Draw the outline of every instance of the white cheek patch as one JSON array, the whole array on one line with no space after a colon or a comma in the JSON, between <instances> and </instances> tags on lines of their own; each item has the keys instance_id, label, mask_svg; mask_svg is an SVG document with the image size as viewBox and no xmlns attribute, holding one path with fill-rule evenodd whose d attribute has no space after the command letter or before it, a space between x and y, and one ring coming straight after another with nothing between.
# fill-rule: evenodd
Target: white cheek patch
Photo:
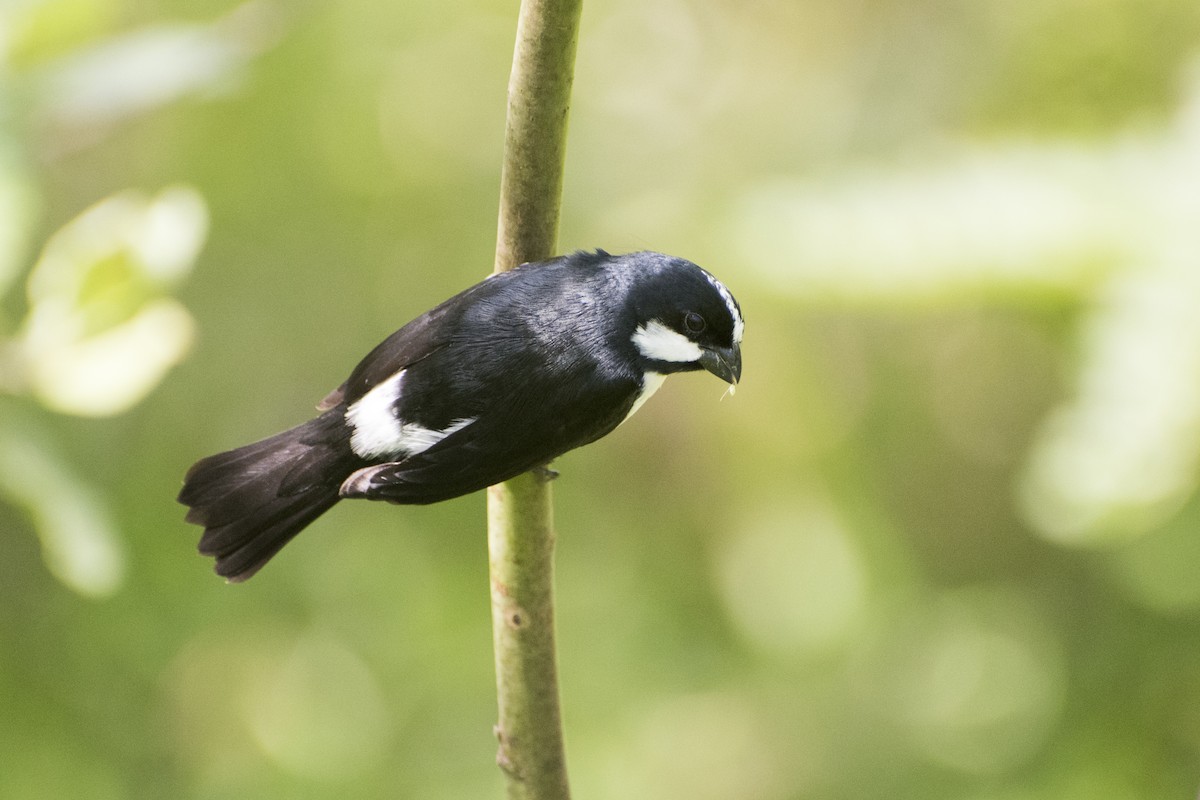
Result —
<instances>
[{"instance_id":1,"label":"white cheek patch","mask_svg":"<svg viewBox=\"0 0 1200 800\"><path fill-rule=\"evenodd\" d=\"M643 356L653 360L680 363L690 363L698 360L702 354L701 348L683 335L671 329L655 319L644 326L639 326L632 337L632 341Z\"/></svg>"},{"instance_id":2,"label":"white cheek patch","mask_svg":"<svg viewBox=\"0 0 1200 800\"><path fill-rule=\"evenodd\" d=\"M410 456L425 451L448 436L474 422L473 418L456 420L444 430L433 430L414 423L404 423L395 415L395 404L400 395L405 372L403 370L373 388L348 408L344 418L353 430L351 447L355 454L363 458Z\"/></svg>"},{"instance_id":3,"label":"white cheek patch","mask_svg":"<svg viewBox=\"0 0 1200 800\"><path fill-rule=\"evenodd\" d=\"M626 421L661 387L667 376L664 374L652 372L646 372L643 377L643 383L641 391L635 400L630 410L622 421L622 424Z\"/></svg>"}]
</instances>

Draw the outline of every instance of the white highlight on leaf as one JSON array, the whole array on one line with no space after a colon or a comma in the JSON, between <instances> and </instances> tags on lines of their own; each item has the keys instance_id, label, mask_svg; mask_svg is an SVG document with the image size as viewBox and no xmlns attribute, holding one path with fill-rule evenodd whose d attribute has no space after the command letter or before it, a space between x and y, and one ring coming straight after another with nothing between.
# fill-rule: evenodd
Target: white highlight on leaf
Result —
<instances>
[{"instance_id":1,"label":"white highlight on leaf","mask_svg":"<svg viewBox=\"0 0 1200 800\"><path fill-rule=\"evenodd\" d=\"M66 224L50 238L28 279L29 311L13 344L11 365L22 373L5 383L23 386L56 411L86 416L105 416L123 412L141 400L186 353L192 341L193 325L189 312L168 293L190 271L208 232L208 215L202 196L193 188L177 184L151 197L130 190L105 198Z\"/></svg>"},{"instance_id":2,"label":"white highlight on leaf","mask_svg":"<svg viewBox=\"0 0 1200 800\"><path fill-rule=\"evenodd\" d=\"M65 321L56 312L62 310L49 304L40 305L31 313L25 350L29 383L34 394L48 407L60 412L89 417L105 417L123 412L140 402L185 355L191 344L194 326L192 317L181 304L170 298L161 298L146 303L132 318L95 335L71 341L55 340L51 320Z\"/></svg>"},{"instance_id":3,"label":"white highlight on leaf","mask_svg":"<svg viewBox=\"0 0 1200 800\"><path fill-rule=\"evenodd\" d=\"M410 456L425 451L446 437L464 428L476 420L472 418L456 420L444 430L433 430L415 423L404 422L395 414L395 404L400 396L406 369L374 387L348 408L345 417L347 422L353 429L351 447L356 454L364 458L384 456Z\"/></svg>"},{"instance_id":4,"label":"white highlight on leaf","mask_svg":"<svg viewBox=\"0 0 1200 800\"><path fill-rule=\"evenodd\" d=\"M1181 258L1150 263L1111 278L1098 292L1099 302L1083 326L1076 394L1051 414L1033 443L1021 487L1026 514L1045 538L1061 544L1097 546L1131 540L1161 527L1193 493L1200 460L1200 320L1195 311L1200 298L1200 282L1192 255L1181 253Z\"/></svg>"},{"instance_id":5,"label":"white highlight on leaf","mask_svg":"<svg viewBox=\"0 0 1200 800\"><path fill-rule=\"evenodd\" d=\"M83 125L102 125L151 110L193 94L209 98L230 90L252 59L278 43L283 32L281 11L265 0L250 0L214 22L195 24L182 23L147 26L74 51L45 70L39 87L43 113L58 121Z\"/></svg>"},{"instance_id":6,"label":"white highlight on leaf","mask_svg":"<svg viewBox=\"0 0 1200 800\"><path fill-rule=\"evenodd\" d=\"M681 363L695 362L702 356L702 350L698 345L656 319L638 328L631 339L643 356L654 360Z\"/></svg>"}]
</instances>

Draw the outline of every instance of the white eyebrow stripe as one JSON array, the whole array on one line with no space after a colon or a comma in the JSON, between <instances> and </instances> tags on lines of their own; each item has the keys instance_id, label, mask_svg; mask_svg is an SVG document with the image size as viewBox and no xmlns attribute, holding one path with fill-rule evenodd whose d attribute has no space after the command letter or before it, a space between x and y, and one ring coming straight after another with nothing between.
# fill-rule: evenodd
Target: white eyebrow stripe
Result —
<instances>
[{"instance_id":1,"label":"white eyebrow stripe","mask_svg":"<svg viewBox=\"0 0 1200 800\"><path fill-rule=\"evenodd\" d=\"M400 396L406 370L402 370L374 387L346 410L345 419L352 429L351 447L355 454L363 458L411 456L423 452L476 420L472 418L457 419L443 430L434 430L415 423L405 422L396 416L395 405Z\"/></svg>"},{"instance_id":2,"label":"white eyebrow stripe","mask_svg":"<svg viewBox=\"0 0 1200 800\"><path fill-rule=\"evenodd\" d=\"M733 333L733 341L735 345L740 345L744 330L744 321L737 304L728 288L712 274L701 268L703 273L712 286L716 289L723 299L734 322Z\"/></svg>"},{"instance_id":3,"label":"white eyebrow stripe","mask_svg":"<svg viewBox=\"0 0 1200 800\"><path fill-rule=\"evenodd\" d=\"M632 341L642 355L653 360L677 363L689 363L699 360L703 351L698 345L656 319L638 327L632 337Z\"/></svg>"}]
</instances>

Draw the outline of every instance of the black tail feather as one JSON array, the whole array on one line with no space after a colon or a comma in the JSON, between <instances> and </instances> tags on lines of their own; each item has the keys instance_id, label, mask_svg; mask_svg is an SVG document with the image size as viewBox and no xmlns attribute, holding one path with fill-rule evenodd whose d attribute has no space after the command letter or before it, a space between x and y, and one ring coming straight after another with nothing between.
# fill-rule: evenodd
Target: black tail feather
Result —
<instances>
[{"instance_id":1,"label":"black tail feather","mask_svg":"<svg viewBox=\"0 0 1200 800\"><path fill-rule=\"evenodd\" d=\"M199 552L216 558L215 572L236 583L252 576L293 537L337 502L340 483L362 463L354 456L347 442L342 409L333 409L307 423L255 443L200 460L188 471L178 501L190 507L185 520L206 527L199 544Z\"/></svg>"},{"instance_id":2,"label":"black tail feather","mask_svg":"<svg viewBox=\"0 0 1200 800\"><path fill-rule=\"evenodd\" d=\"M207 529L199 547L200 553L216 557L215 572L233 582L241 582L253 576L298 533L336 503L339 499L336 490L318 495L312 493L280 499L275 502L281 505L282 516L267 523L252 519L239 520L222 527ZM222 548L208 540L214 535L228 542Z\"/></svg>"}]
</instances>

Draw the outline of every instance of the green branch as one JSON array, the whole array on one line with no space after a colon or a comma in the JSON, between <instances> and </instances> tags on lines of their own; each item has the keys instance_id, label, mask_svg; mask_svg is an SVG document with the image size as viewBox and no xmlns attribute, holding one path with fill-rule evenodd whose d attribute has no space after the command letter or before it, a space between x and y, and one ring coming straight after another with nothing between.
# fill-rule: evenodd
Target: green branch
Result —
<instances>
[{"instance_id":1,"label":"green branch","mask_svg":"<svg viewBox=\"0 0 1200 800\"><path fill-rule=\"evenodd\" d=\"M509 800L565 800L569 797L559 704L554 636L553 585L554 530L548 473L535 471L489 489L488 537L499 716L496 732L500 744L498 762L506 774ZM582 0L522 0L512 70L510 77L495 268L499 272L555 254L569 106L578 28Z\"/></svg>"},{"instance_id":2,"label":"green branch","mask_svg":"<svg viewBox=\"0 0 1200 800\"><path fill-rule=\"evenodd\" d=\"M505 271L522 263L547 258L555 253L565 154L567 124L579 19L582 0L522 0L509 88L495 271Z\"/></svg>"}]
</instances>

